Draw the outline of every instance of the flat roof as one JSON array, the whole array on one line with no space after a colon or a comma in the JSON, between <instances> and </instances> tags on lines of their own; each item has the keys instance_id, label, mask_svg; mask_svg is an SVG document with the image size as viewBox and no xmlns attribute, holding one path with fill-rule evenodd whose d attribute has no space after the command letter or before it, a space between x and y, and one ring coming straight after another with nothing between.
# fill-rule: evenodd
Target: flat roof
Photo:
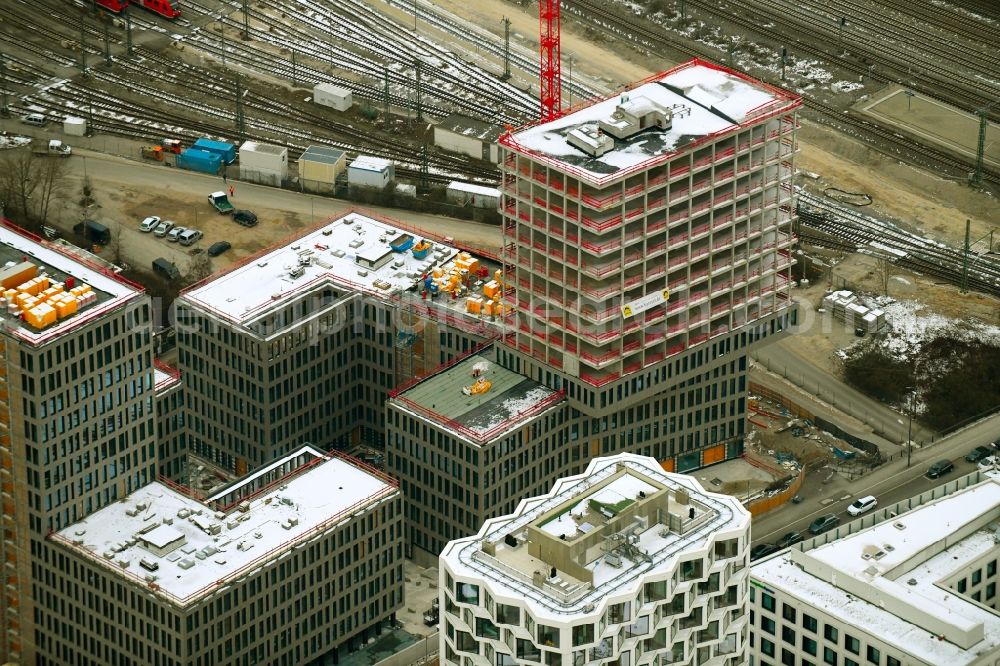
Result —
<instances>
[{"instance_id":1,"label":"flat roof","mask_svg":"<svg viewBox=\"0 0 1000 666\"><path fill-rule=\"evenodd\" d=\"M554 120L525 128L504 136L500 142L512 148L539 156L558 167L572 169L591 180L600 181L625 171L653 164L701 143L705 139L736 131L772 115L793 109L802 103L797 96L723 67L697 60L693 60L637 84L627 91L627 99L648 101L667 109L679 105L687 111L674 115L670 130L648 128L625 139L613 138L614 148L597 158L570 144L567 138L571 131L587 127L596 128L598 120L608 119L626 96L620 95L598 101Z\"/></svg>"},{"instance_id":2,"label":"flat roof","mask_svg":"<svg viewBox=\"0 0 1000 666\"><path fill-rule=\"evenodd\" d=\"M397 396L404 407L416 406L422 415L434 418L444 423L459 425L461 430L455 428L455 434L495 438L513 429L524 420L537 416L543 409L560 401L561 394L527 377L504 368L483 354L475 354L433 375ZM474 389L478 380L490 386L484 392L476 393Z\"/></svg>"},{"instance_id":3,"label":"flat roof","mask_svg":"<svg viewBox=\"0 0 1000 666\"><path fill-rule=\"evenodd\" d=\"M449 542L440 556L455 574L489 582L494 598L524 598L537 621L592 612L612 595L636 590L647 576L672 569L683 554L707 547L718 532L742 533L749 529L750 515L735 498L705 491L694 477L666 472L654 458L625 453L592 460L583 474L558 480L548 495L522 500L514 513L489 520L477 535ZM670 525L648 517L668 514ZM544 572L545 581L535 580L536 572ZM560 551L550 562L545 553ZM545 541L532 549L532 539ZM578 578L568 572L575 565ZM557 560L568 555L572 562ZM555 567L556 577L548 574Z\"/></svg>"},{"instance_id":4,"label":"flat roof","mask_svg":"<svg viewBox=\"0 0 1000 666\"><path fill-rule=\"evenodd\" d=\"M465 136L491 142L496 140L501 134L503 129L501 125L493 125L458 113L454 113L447 116L437 125L435 129L441 129Z\"/></svg>"},{"instance_id":5,"label":"flat roof","mask_svg":"<svg viewBox=\"0 0 1000 666\"><path fill-rule=\"evenodd\" d=\"M84 256L75 256L55 243L30 237L7 221L0 224L0 267L15 265L27 261L36 265L39 275L46 274L52 282L60 282L66 287L67 279L72 278L76 285L87 284L97 296L90 304L79 306L77 312L41 329L37 328L10 312L9 307L0 307L0 317L7 331L32 344L41 344L61 335L142 294L142 288L118 276L114 271L95 264L89 266Z\"/></svg>"},{"instance_id":6,"label":"flat roof","mask_svg":"<svg viewBox=\"0 0 1000 666\"><path fill-rule=\"evenodd\" d=\"M500 194L499 189L457 181L453 181L448 185L447 189L461 191L479 195L495 197L499 198Z\"/></svg>"},{"instance_id":7,"label":"flat roof","mask_svg":"<svg viewBox=\"0 0 1000 666\"><path fill-rule=\"evenodd\" d=\"M805 551L790 550L752 564L752 577L765 585L775 587L869 633L884 642L927 663L957 665L976 663L982 654L1000 649L1000 614L949 588L946 581L967 569L979 558L996 551L995 530L1000 519L1000 480L995 476L839 539Z\"/></svg>"},{"instance_id":8,"label":"flat roof","mask_svg":"<svg viewBox=\"0 0 1000 666\"><path fill-rule=\"evenodd\" d=\"M338 149L321 146L311 145L299 156L299 161L304 160L331 164L335 164L344 158L345 152Z\"/></svg>"},{"instance_id":9,"label":"flat roof","mask_svg":"<svg viewBox=\"0 0 1000 666\"><path fill-rule=\"evenodd\" d=\"M349 168L380 172L392 167L392 161L374 156L360 155L350 163Z\"/></svg>"},{"instance_id":10,"label":"flat roof","mask_svg":"<svg viewBox=\"0 0 1000 666\"><path fill-rule=\"evenodd\" d=\"M387 297L410 288L435 267L446 263L458 253L457 248L434 241L430 252L424 259L416 259L410 249L395 253L394 259L376 270L357 264L357 257L390 250L390 241L405 234L410 235L417 244L423 236L361 214L352 212L333 219L290 241L209 280L182 295L185 300L232 321L245 323L283 306L290 300L307 292L330 285Z\"/></svg>"},{"instance_id":11,"label":"flat roof","mask_svg":"<svg viewBox=\"0 0 1000 666\"><path fill-rule=\"evenodd\" d=\"M113 572L159 591L179 606L191 603L281 557L295 543L350 519L354 515L399 492L395 486L342 458L332 458L312 447L304 447L287 458L309 454L311 467L248 498L248 511L233 509L226 515L161 483L154 482L57 533L58 541L92 558ZM145 547L146 541L160 550L178 541L176 548L161 556ZM256 473L244 478L250 483Z\"/></svg>"},{"instance_id":12,"label":"flat roof","mask_svg":"<svg viewBox=\"0 0 1000 666\"><path fill-rule=\"evenodd\" d=\"M240 147L240 151L256 152L258 153L279 155L287 153L287 147L269 144L260 143L252 141L245 141Z\"/></svg>"}]
</instances>

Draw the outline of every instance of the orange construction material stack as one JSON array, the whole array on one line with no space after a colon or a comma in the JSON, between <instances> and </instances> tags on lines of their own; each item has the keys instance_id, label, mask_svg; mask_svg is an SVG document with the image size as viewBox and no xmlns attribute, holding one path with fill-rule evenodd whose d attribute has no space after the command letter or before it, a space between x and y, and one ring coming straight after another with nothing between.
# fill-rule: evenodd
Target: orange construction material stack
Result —
<instances>
[{"instance_id":1,"label":"orange construction material stack","mask_svg":"<svg viewBox=\"0 0 1000 666\"><path fill-rule=\"evenodd\" d=\"M62 297L54 301L56 313L57 313L58 319L63 319L77 312L78 306L78 302L76 297L70 294L64 294Z\"/></svg>"},{"instance_id":2,"label":"orange construction material stack","mask_svg":"<svg viewBox=\"0 0 1000 666\"><path fill-rule=\"evenodd\" d=\"M483 305L483 301L481 297L468 297L466 301L467 311L473 314L479 314L481 311Z\"/></svg>"},{"instance_id":3,"label":"orange construction material stack","mask_svg":"<svg viewBox=\"0 0 1000 666\"><path fill-rule=\"evenodd\" d=\"M37 276L37 266L28 261L23 261L13 266L0 270L0 286L7 290L34 278Z\"/></svg>"},{"instance_id":4,"label":"orange construction material stack","mask_svg":"<svg viewBox=\"0 0 1000 666\"><path fill-rule=\"evenodd\" d=\"M484 285L483 292L486 297L492 299L498 294L500 289L499 284L495 281L490 281Z\"/></svg>"},{"instance_id":5,"label":"orange construction material stack","mask_svg":"<svg viewBox=\"0 0 1000 666\"><path fill-rule=\"evenodd\" d=\"M494 313L494 301L484 301L482 309L482 314L488 316L492 316Z\"/></svg>"},{"instance_id":6,"label":"orange construction material stack","mask_svg":"<svg viewBox=\"0 0 1000 666\"><path fill-rule=\"evenodd\" d=\"M25 320L34 327L41 329L55 322L57 318L57 314L55 309L46 303L42 303L25 312Z\"/></svg>"}]
</instances>

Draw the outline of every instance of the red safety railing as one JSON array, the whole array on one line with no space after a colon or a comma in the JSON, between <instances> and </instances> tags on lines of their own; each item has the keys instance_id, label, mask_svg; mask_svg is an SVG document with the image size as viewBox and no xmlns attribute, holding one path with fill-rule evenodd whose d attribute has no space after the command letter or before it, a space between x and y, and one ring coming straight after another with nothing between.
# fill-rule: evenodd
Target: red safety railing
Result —
<instances>
[{"instance_id":1,"label":"red safety railing","mask_svg":"<svg viewBox=\"0 0 1000 666\"><path fill-rule=\"evenodd\" d=\"M163 362L158 359L154 359L153 364L155 368L168 375L168 378L156 383L154 387L156 390L160 390L165 387L180 381L181 375L180 370Z\"/></svg>"}]
</instances>

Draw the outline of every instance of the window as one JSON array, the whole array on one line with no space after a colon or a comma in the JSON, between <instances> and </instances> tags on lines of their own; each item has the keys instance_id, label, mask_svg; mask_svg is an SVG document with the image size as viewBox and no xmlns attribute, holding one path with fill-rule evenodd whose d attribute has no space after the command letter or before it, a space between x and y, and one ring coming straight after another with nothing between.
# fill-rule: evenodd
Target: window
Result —
<instances>
[{"instance_id":1,"label":"window","mask_svg":"<svg viewBox=\"0 0 1000 666\"><path fill-rule=\"evenodd\" d=\"M478 605L479 601L479 586L472 584L459 582L456 587L456 594L458 602L475 605Z\"/></svg>"},{"instance_id":2,"label":"window","mask_svg":"<svg viewBox=\"0 0 1000 666\"><path fill-rule=\"evenodd\" d=\"M497 622L505 624L518 625L520 624L520 607L498 603L496 604L496 618Z\"/></svg>"},{"instance_id":3,"label":"window","mask_svg":"<svg viewBox=\"0 0 1000 666\"><path fill-rule=\"evenodd\" d=\"M978 569L972 573L971 582L972 585L977 585L981 582L982 578L982 571Z\"/></svg>"},{"instance_id":4,"label":"window","mask_svg":"<svg viewBox=\"0 0 1000 666\"><path fill-rule=\"evenodd\" d=\"M774 597L766 593L761 593L761 603L763 608L769 611L774 612L776 607L776 603Z\"/></svg>"},{"instance_id":5,"label":"window","mask_svg":"<svg viewBox=\"0 0 1000 666\"><path fill-rule=\"evenodd\" d=\"M860 640L848 634L845 634L845 648L853 654L860 654Z\"/></svg>"},{"instance_id":6,"label":"window","mask_svg":"<svg viewBox=\"0 0 1000 666\"><path fill-rule=\"evenodd\" d=\"M782 603L782 617L786 620L792 623L796 623L796 612L795 608L787 604Z\"/></svg>"},{"instance_id":7,"label":"window","mask_svg":"<svg viewBox=\"0 0 1000 666\"><path fill-rule=\"evenodd\" d=\"M817 656L817 644L815 640L804 636L802 638L802 650L807 653L813 656Z\"/></svg>"},{"instance_id":8,"label":"window","mask_svg":"<svg viewBox=\"0 0 1000 666\"><path fill-rule=\"evenodd\" d=\"M760 648L763 654L772 657L775 655L775 644L769 640L765 638L760 638Z\"/></svg>"},{"instance_id":9,"label":"window","mask_svg":"<svg viewBox=\"0 0 1000 666\"><path fill-rule=\"evenodd\" d=\"M537 625L537 635L539 644L548 647L559 647L560 643L560 636L559 629L554 627L543 625Z\"/></svg>"},{"instance_id":10,"label":"window","mask_svg":"<svg viewBox=\"0 0 1000 666\"><path fill-rule=\"evenodd\" d=\"M957 591L960 593L965 593L967 588L967 582L965 578L959 580L957 584Z\"/></svg>"},{"instance_id":11,"label":"window","mask_svg":"<svg viewBox=\"0 0 1000 666\"><path fill-rule=\"evenodd\" d=\"M541 650L529 640L517 639L517 657L534 661L540 661L541 657Z\"/></svg>"},{"instance_id":12,"label":"window","mask_svg":"<svg viewBox=\"0 0 1000 666\"><path fill-rule=\"evenodd\" d=\"M880 652L876 647L868 645L866 651L867 661L873 664L880 664L881 658Z\"/></svg>"},{"instance_id":13,"label":"window","mask_svg":"<svg viewBox=\"0 0 1000 666\"><path fill-rule=\"evenodd\" d=\"M887 656L887 659L886 666L901 666L901 664L899 660L891 656Z\"/></svg>"},{"instance_id":14,"label":"window","mask_svg":"<svg viewBox=\"0 0 1000 666\"><path fill-rule=\"evenodd\" d=\"M782 639L789 644L794 645L795 643L795 632L791 627L787 626L782 626Z\"/></svg>"},{"instance_id":15,"label":"window","mask_svg":"<svg viewBox=\"0 0 1000 666\"><path fill-rule=\"evenodd\" d=\"M831 625L825 623L824 628L824 637L828 640L837 644L839 635L837 629Z\"/></svg>"},{"instance_id":16,"label":"window","mask_svg":"<svg viewBox=\"0 0 1000 666\"><path fill-rule=\"evenodd\" d=\"M761 616L761 626L762 630L770 634L775 635L775 621L765 616Z\"/></svg>"},{"instance_id":17,"label":"window","mask_svg":"<svg viewBox=\"0 0 1000 666\"><path fill-rule=\"evenodd\" d=\"M476 618L476 635L480 637L499 640L499 630L490 620L483 618Z\"/></svg>"},{"instance_id":18,"label":"window","mask_svg":"<svg viewBox=\"0 0 1000 666\"><path fill-rule=\"evenodd\" d=\"M987 584L986 589L986 599L989 600L994 598L996 594L996 584L992 582Z\"/></svg>"},{"instance_id":19,"label":"window","mask_svg":"<svg viewBox=\"0 0 1000 666\"><path fill-rule=\"evenodd\" d=\"M786 649L782 649L781 657L781 661L783 665L788 666L796 666L795 654L793 652Z\"/></svg>"},{"instance_id":20,"label":"window","mask_svg":"<svg viewBox=\"0 0 1000 666\"><path fill-rule=\"evenodd\" d=\"M816 619L809 615L803 612L802 617L802 622L803 628L811 632L816 633L818 630L818 624Z\"/></svg>"},{"instance_id":21,"label":"window","mask_svg":"<svg viewBox=\"0 0 1000 666\"><path fill-rule=\"evenodd\" d=\"M997 571L997 560L993 560L987 564L987 576L990 577L996 575Z\"/></svg>"},{"instance_id":22,"label":"window","mask_svg":"<svg viewBox=\"0 0 1000 666\"><path fill-rule=\"evenodd\" d=\"M845 658L844 662L844 666L860 666L857 662L851 659L847 658Z\"/></svg>"},{"instance_id":23,"label":"window","mask_svg":"<svg viewBox=\"0 0 1000 666\"><path fill-rule=\"evenodd\" d=\"M594 624L585 624L587 625L574 626L572 630L572 638L574 647L593 642L594 638Z\"/></svg>"},{"instance_id":24,"label":"window","mask_svg":"<svg viewBox=\"0 0 1000 666\"><path fill-rule=\"evenodd\" d=\"M458 650L466 652L479 653L479 644L469 633L462 631L458 631L456 634L456 646Z\"/></svg>"},{"instance_id":25,"label":"window","mask_svg":"<svg viewBox=\"0 0 1000 666\"><path fill-rule=\"evenodd\" d=\"M832 666L836 666L837 662L837 655L835 650L829 647L824 647L824 663L829 664Z\"/></svg>"}]
</instances>

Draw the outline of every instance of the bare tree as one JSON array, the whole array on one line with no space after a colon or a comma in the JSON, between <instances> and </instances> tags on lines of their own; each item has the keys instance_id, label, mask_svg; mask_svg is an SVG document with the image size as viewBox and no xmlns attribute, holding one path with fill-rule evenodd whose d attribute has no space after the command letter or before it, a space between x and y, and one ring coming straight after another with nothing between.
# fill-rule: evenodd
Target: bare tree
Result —
<instances>
[{"instance_id":1,"label":"bare tree","mask_svg":"<svg viewBox=\"0 0 1000 666\"><path fill-rule=\"evenodd\" d=\"M61 198L65 189L67 161L61 158L34 154L28 149L7 150L0 158L0 196L6 203L7 212L17 217L22 222L34 221L40 223L46 222L53 203Z\"/></svg>"},{"instance_id":2,"label":"bare tree","mask_svg":"<svg viewBox=\"0 0 1000 666\"><path fill-rule=\"evenodd\" d=\"M111 230L111 236L110 247L111 261L115 264L121 266L124 257L123 238L123 225L117 222Z\"/></svg>"},{"instance_id":3,"label":"bare tree","mask_svg":"<svg viewBox=\"0 0 1000 666\"><path fill-rule=\"evenodd\" d=\"M60 201L65 193L66 187L66 173L68 169L68 160L58 157L46 157L37 160L36 176L35 177L38 184L38 192L36 200L36 211L39 221L43 224L47 223L50 209L53 200Z\"/></svg>"},{"instance_id":4,"label":"bare tree","mask_svg":"<svg viewBox=\"0 0 1000 666\"><path fill-rule=\"evenodd\" d=\"M197 282L210 276L213 273L211 261L206 252L202 251L195 255L192 259L189 265L188 278L191 282Z\"/></svg>"},{"instance_id":5,"label":"bare tree","mask_svg":"<svg viewBox=\"0 0 1000 666\"><path fill-rule=\"evenodd\" d=\"M894 266L891 260L888 256L882 255L876 257L876 262L873 274L883 296L888 296L888 292L889 282L895 273Z\"/></svg>"}]
</instances>

